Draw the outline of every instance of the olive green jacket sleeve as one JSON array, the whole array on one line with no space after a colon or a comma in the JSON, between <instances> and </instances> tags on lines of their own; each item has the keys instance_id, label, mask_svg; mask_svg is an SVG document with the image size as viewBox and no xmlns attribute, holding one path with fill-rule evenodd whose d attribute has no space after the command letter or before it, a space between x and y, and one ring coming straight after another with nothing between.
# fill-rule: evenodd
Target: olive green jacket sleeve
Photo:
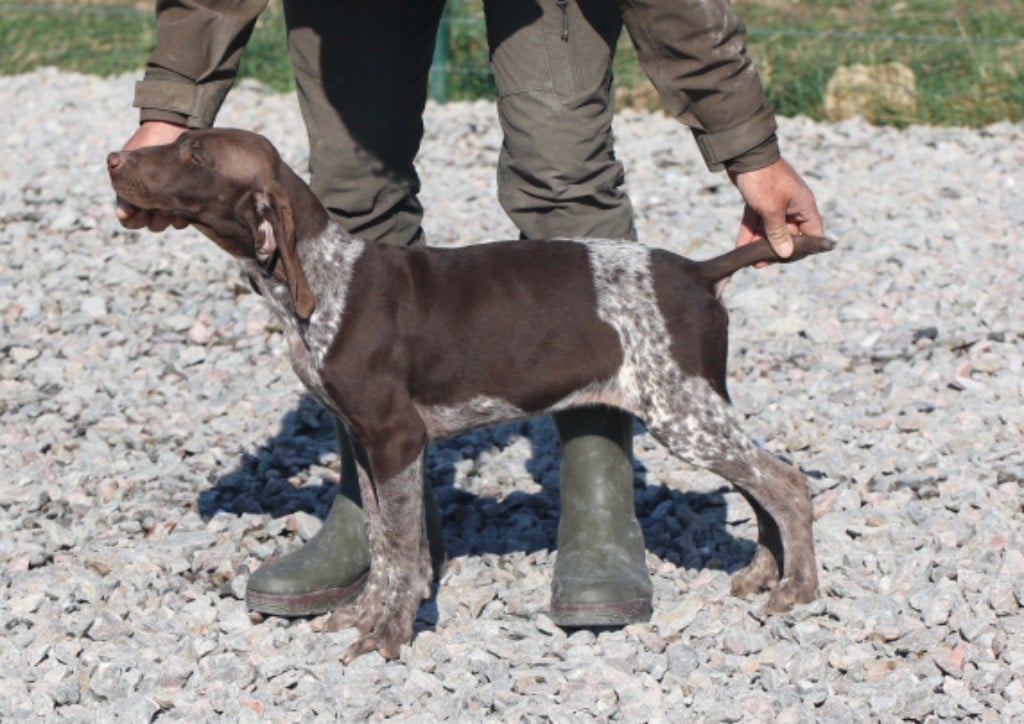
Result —
<instances>
[{"instance_id":1,"label":"olive green jacket sleeve","mask_svg":"<svg viewBox=\"0 0 1024 724\"><path fill-rule=\"evenodd\" d=\"M766 101L759 76L746 49L746 27L733 11L728 0L620 0L625 25L637 50L640 63L656 87L668 112L691 128L706 163L711 170L749 171L766 166L779 158L774 112Z\"/></svg>"},{"instance_id":2,"label":"olive green jacket sleeve","mask_svg":"<svg viewBox=\"0 0 1024 724\"><path fill-rule=\"evenodd\" d=\"M157 0L156 7L157 46L147 63L144 79L136 85L134 103L140 110L141 120L161 120L181 123L191 127L210 127L236 76L242 51L248 41L258 16L266 7L268 0Z\"/></svg>"}]
</instances>

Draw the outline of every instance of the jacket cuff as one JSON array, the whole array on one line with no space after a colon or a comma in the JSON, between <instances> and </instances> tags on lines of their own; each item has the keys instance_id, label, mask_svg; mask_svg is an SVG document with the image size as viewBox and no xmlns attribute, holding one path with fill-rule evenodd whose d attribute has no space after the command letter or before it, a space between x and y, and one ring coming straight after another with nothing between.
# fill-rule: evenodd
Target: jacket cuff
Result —
<instances>
[{"instance_id":1,"label":"jacket cuff","mask_svg":"<svg viewBox=\"0 0 1024 724\"><path fill-rule=\"evenodd\" d=\"M156 109L140 108L140 123L151 121L161 121L179 125L188 126L188 116L172 112Z\"/></svg>"},{"instance_id":2,"label":"jacket cuff","mask_svg":"<svg viewBox=\"0 0 1024 724\"><path fill-rule=\"evenodd\" d=\"M777 125L771 107L764 107L761 112L745 122L724 131L710 133L701 129L694 129L693 132L699 149L709 170L714 172L726 169L738 171L748 171L768 165L779 157L778 145L775 135Z\"/></svg>"},{"instance_id":3,"label":"jacket cuff","mask_svg":"<svg viewBox=\"0 0 1024 724\"><path fill-rule=\"evenodd\" d=\"M201 85L169 80L148 78L136 83L133 106L141 110L141 120L165 120L183 124L191 128L202 128L211 127L231 84Z\"/></svg>"},{"instance_id":4,"label":"jacket cuff","mask_svg":"<svg viewBox=\"0 0 1024 724\"><path fill-rule=\"evenodd\" d=\"M774 133L762 143L739 156L725 162L724 166L726 170L732 173L742 173L757 170L770 165L781 158L781 154L777 137Z\"/></svg>"}]
</instances>

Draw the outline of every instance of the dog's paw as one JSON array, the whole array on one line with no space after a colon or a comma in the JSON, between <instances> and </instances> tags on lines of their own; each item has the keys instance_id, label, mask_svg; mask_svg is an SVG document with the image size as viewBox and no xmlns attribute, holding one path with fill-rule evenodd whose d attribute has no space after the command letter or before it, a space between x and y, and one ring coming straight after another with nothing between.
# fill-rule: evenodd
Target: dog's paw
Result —
<instances>
[{"instance_id":1,"label":"dog's paw","mask_svg":"<svg viewBox=\"0 0 1024 724\"><path fill-rule=\"evenodd\" d=\"M360 637L341 654L341 663L350 664L363 654L377 651L390 662L401 655L401 641L384 637L374 632Z\"/></svg>"},{"instance_id":2,"label":"dog's paw","mask_svg":"<svg viewBox=\"0 0 1024 724\"><path fill-rule=\"evenodd\" d=\"M794 606L809 603L817 599L819 594L816 580L800 580L793 578L783 578L769 595L765 608L766 613L772 615L784 614L791 610Z\"/></svg>"},{"instance_id":3,"label":"dog's paw","mask_svg":"<svg viewBox=\"0 0 1024 724\"><path fill-rule=\"evenodd\" d=\"M363 635L367 635L378 627L381 621L386 615L383 601L375 601L368 597L359 596L354 602L336 610L329 616L324 628L331 633L354 627Z\"/></svg>"},{"instance_id":4,"label":"dog's paw","mask_svg":"<svg viewBox=\"0 0 1024 724\"><path fill-rule=\"evenodd\" d=\"M346 664L358 657L371 651L378 651L385 659L392 660L399 658L401 651L401 645L411 642L413 634L413 616L399 606L395 611L391 611L381 619L372 631L366 632L343 652L341 659Z\"/></svg>"},{"instance_id":5,"label":"dog's paw","mask_svg":"<svg viewBox=\"0 0 1024 724\"><path fill-rule=\"evenodd\" d=\"M324 626L324 629L329 632L336 632L354 627L358 629L361 634L365 634L372 630L375 622L370 620L362 610L358 610L353 606L347 606L331 613Z\"/></svg>"},{"instance_id":6,"label":"dog's paw","mask_svg":"<svg viewBox=\"0 0 1024 724\"><path fill-rule=\"evenodd\" d=\"M731 593L738 597L745 597L752 594L764 592L775 588L779 581L779 569L775 557L767 547L759 545L754 557L749 565L736 572L731 579Z\"/></svg>"},{"instance_id":7,"label":"dog's paw","mask_svg":"<svg viewBox=\"0 0 1024 724\"><path fill-rule=\"evenodd\" d=\"M385 615L385 598L384 591L374 583L372 576L355 599L350 603L337 609L328 618L324 628L328 631L334 632L353 627L357 628L365 636L376 628Z\"/></svg>"}]
</instances>

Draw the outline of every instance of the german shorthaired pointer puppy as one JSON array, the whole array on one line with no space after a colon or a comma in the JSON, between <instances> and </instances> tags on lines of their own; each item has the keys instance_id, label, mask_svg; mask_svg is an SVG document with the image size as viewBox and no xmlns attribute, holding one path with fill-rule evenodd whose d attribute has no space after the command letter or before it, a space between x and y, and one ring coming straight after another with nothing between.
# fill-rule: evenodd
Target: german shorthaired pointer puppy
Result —
<instances>
[{"instance_id":1,"label":"german shorthaired pointer puppy","mask_svg":"<svg viewBox=\"0 0 1024 724\"><path fill-rule=\"evenodd\" d=\"M724 280L743 267L776 259L767 242L756 242L701 263L635 243L605 240L495 242L457 249L403 248L365 243L346 234L264 137L240 130L192 130L170 145L109 154L108 170L117 194L138 207L181 216L240 261L284 325L295 371L313 396L347 427L354 439L371 556L370 576L355 601L331 615L331 629L355 625L363 635L346 651L346 661L373 649L392 659L411 638L416 610L429 591L431 567L425 533L421 483L425 446L431 441L490 424L576 406L610 404L643 418L650 432L682 460L710 470L733 483L753 507L760 531L753 561L733 576L732 589L737 596L768 590L767 610L775 614L818 596L809 487L804 474L753 444L742 432L730 409L726 388L727 314L717 295ZM798 235L792 260L833 248L832 240Z\"/></svg>"}]
</instances>

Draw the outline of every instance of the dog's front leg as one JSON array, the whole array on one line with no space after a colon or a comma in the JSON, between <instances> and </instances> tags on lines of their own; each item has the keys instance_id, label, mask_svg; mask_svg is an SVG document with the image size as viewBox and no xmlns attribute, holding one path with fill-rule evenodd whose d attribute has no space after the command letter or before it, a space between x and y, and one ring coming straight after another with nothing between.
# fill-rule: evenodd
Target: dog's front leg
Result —
<instances>
[{"instance_id":1,"label":"dog's front leg","mask_svg":"<svg viewBox=\"0 0 1024 724\"><path fill-rule=\"evenodd\" d=\"M327 624L328 630L338 630L351 626L357 627L363 635L344 652L342 659L347 662L368 651L377 650L387 659L399 657L401 645L411 640L415 616L421 602L429 593L431 567L425 529L423 494L423 451L422 447L409 464L386 480L377 483L364 463L358 466L371 561L368 580L356 600L333 613ZM372 462L375 452L369 448L366 455Z\"/></svg>"}]
</instances>

